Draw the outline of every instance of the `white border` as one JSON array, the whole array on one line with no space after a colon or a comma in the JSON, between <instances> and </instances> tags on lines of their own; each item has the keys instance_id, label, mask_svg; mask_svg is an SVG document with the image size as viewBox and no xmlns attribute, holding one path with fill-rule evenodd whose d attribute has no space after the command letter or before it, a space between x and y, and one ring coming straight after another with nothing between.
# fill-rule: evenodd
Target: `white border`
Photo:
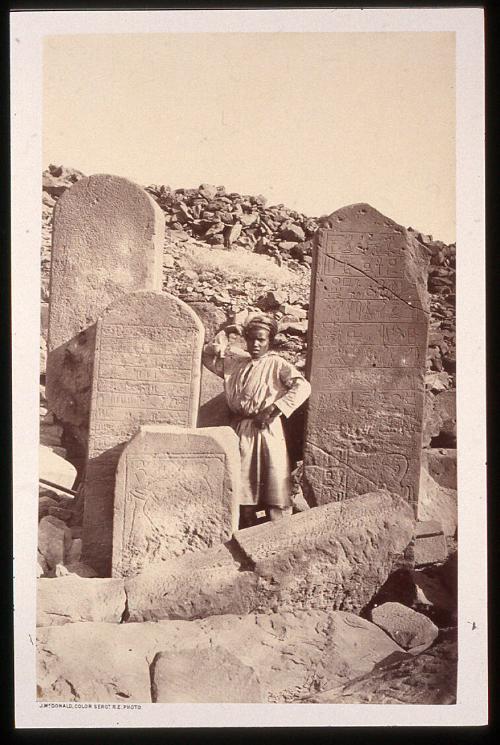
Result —
<instances>
[{"instance_id":1,"label":"white border","mask_svg":"<svg viewBox=\"0 0 500 745\"><path fill-rule=\"evenodd\" d=\"M479 8L426 9L191 11L169 11L11 12L12 158L12 246L14 501L16 726L24 728L47 727L164 727L267 726L480 725L487 723L486 509L484 179L484 122L483 11ZM40 198L41 150L41 49L44 35L94 33L128 33L203 32L361 32L456 31L457 72L457 262L458 438L460 447L458 477L460 542L459 561L459 692L456 706L332 705L142 705L141 711L84 710L40 707L35 698L34 618L37 491L38 466L36 454L38 449L38 373L41 202Z\"/></svg>"}]
</instances>

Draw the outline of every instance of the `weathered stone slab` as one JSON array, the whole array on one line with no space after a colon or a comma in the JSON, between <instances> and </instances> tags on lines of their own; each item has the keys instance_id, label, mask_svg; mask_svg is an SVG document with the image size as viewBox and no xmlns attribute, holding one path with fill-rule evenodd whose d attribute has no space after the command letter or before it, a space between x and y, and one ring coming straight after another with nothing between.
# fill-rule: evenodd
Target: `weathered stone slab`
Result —
<instances>
[{"instance_id":1,"label":"weathered stone slab","mask_svg":"<svg viewBox=\"0 0 500 745\"><path fill-rule=\"evenodd\" d=\"M230 542L203 552L188 554L164 564L150 565L140 574L125 581L129 621L155 620L178 618L190 619L227 613L243 613L281 610L294 611L305 608L334 609L358 612L364 608L387 580L413 536L414 524L412 509L401 497L380 491L352 501L348 509L344 503L332 503L285 518L278 523L265 523L236 533Z\"/></svg>"},{"instance_id":2,"label":"weathered stone slab","mask_svg":"<svg viewBox=\"0 0 500 745\"><path fill-rule=\"evenodd\" d=\"M124 591L123 580L98 578L94 579L84 579L74 573L63 577L44 579L39 579L37 586L37 626L60 625L82 621L119 623L124 613L126 596Z\"/></svg>"},{"instance_id":3,"label":"weathered stone slab","mask_svg":"<svg viewBox=\"0 0 500 745\"><path fill-rule=\"evenodd\" d=\"M138 573L143 566L153 562L163 562L189 552L209 548L229 539L238 526L240 461L238 437L230 427L216 427L201 429L187 429L162 425L144 425L126 446L119 460L116 478L113 524L113 576L127 576Z\"/></svg>"},{"instance_id":4,"label":"weathered stone slab","mask_svg":"<svg viewBox=\"0 0 500 745\"><path fill-rule=\"evenodd\" d=\"M258 677L252 667L244 664L232 653L220 646L213 646L208 649L169 651L161 652L154 658L152 676L152 699L154 703L260 703L264 702Z\"/></svg>"},{"instance_id":5,"label":"weathered stone slab","mask_svg":"<svg viewBox=\"0 0 500 745\"><path fill-rule=\"evenodd\" d=\"M416 508L418 495L424 392L424 381L429 315L426 287L427 256L424 249L401 227L366 204L355 204L332 213L328 221L329 228L318 230L313 262L309 322L307 375L313 387L308 406L304 457L306 498L313 505L342 500L381 488L399 494Z\"/></svg>"},{"instance_id":6,"label":"weathered stone slab","mask_svg":"<svg viewBox=\"0 0 500 745\"><path fill-rule=\"evenodd\" d=\"M164 230L164 214L154 200L140 187L126 179L110 175L93 175L80 181L65 191L54 208L51 266L47 372L47 396L49 407L61 421L67 423L74 437L85 447L87 434L95 331L94 324L104 309L123 294L139 290L161 291Z\"/></svg>"},{"instance_id":7,"label":"weathered stone slab","mask_svg":"<svg viewBox=\"0 0 500 745\"><path fill-rule=\"evenodd\" d=\"M208 678L199 660L207 659L216 644L234 663L255 670L265 703L292 702L308 695L342 685L370 671L377 663L402 649L375 624L349 613L326 611L304 610L293 613L226 615L187 622L177 620L155 623L75 623L37 629L38 701L57 701L150 703L160 692L155 668L161 652L182 657L186 664L195 666L202 682ZM197 685L194 673L189 682L192 696ZM228 690L226 701L234 701L233 691ZM170 681L171 688L180 682L178 678ZM218 684L222 672L214 670Z\"/></svg>"},{"instance_id":8,"label":"weathered stone slab","mask_svg":"<svg viewBox=\"0 0 500 745\"><path fill-rule=\"evenodd\" d=\"M116 468L123 446L137 431L142 424L161 423L190 427L196 427L200 387L201 353L203 342L203 327L198 317L186 304L171 295L146 292L137 292L120 298L103 313L97 324L87 465L84 489L85 500L83 542L83 560L105 576L109 576L111 568L113 502Z\"/></svg>"}]
</instances>

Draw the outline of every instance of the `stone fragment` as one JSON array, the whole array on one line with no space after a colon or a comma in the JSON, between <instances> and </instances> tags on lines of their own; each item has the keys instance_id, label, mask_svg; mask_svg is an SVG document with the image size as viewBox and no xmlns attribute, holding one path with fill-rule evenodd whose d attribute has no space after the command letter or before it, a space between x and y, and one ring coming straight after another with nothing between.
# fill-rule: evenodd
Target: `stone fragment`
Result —
<instances>
[{"instance_id":1,"label":"stone fragment","mask_svg":"<svg viewBox=\"0 0 500 745\"><path fill-rule=\"evenodd\" d=\"M122 580L116 579L84 579L74 574L57 578L40 579L37 586L37 626L59 625L84 621L95 621L113 623L119 623L125 610L125 594Z\"/></svg>"},{"instance_id":2,"label":"stone fragment","mask_svg":"<svg viewBox=\"0 0 500 745\"><path fill-rule=\"evenodd\" d=\"M413 548L413 555L415 567L419 567L437 563L441 563L445 561L447 557L447 550L446 539L443 532L441 524L434 520L417 523L415 538L415 542Z\"/></svg>"},{"instance_id":3,"label":"stone fragment","mask_svg":"<svg viewBox=\"0 0 500 745\"><path fill-rule=\"evenodd\" d=\"M266 523L235 533L233 540L224 545L149 568L125 583L130 619L135 621L171 618L189 619L227 613L263 612L277 609L294 611L301 608L338 609L359 612L370 600L385 582L413 536L413 520L411 508L400 498L381 492L360 497L347 511L343 504L333 503L288 517L277 523Z\"/></svg>"},{"instance_id":4,"label":"stone fragment","mask_svg":"<svg viewBox=\"0 0 500 745\"><path fill-rule=\"evenodd\" d=\"M432 621L424 615L399 603L389 602L372 609L371 618L374 623L385 631L400 646L415 653L423 651L431 645L439 634L438 629Z\"/></svg>"},{"instance_id":5,"label":"stone fragment","mask_svg":"<svg viewBox=\"0 0 500 745\"><path fill-rule=\"evenodd\" d=\"M97 329L87 465L84 486L85 505L82 560L92 566L103 576L109 576L111 571L113 498L116 466L124 445L137 431L142 424L161 423L190 427L196 427L200 391L201 353L203 341L203 326L197 315L182 301L166 293L161 295L149 292L136 292L121 298L107 309L97 323Z\"/></svg>"},{"instance_id":6,"label":"stone fragment","mask_svg":"<svg viewBox=\"0 0 500 745\"><path fill-rule=\"evenodd\" d=\"M260 683L263 701L270 703L292 702L313 693L341 685L372 670L375 665L388 656L401 651L397 644L374 624L348 613L306 610L293 613L236 616L226 615L189 622L176 620L156 623L76 623L37 629L38 697L40 701L84 701L143 703L152 702L151 681L155 682L155 659L160 652L168 651L171 658L177 655L189 664L189 654L195 666L197 658L208 659L215 639L218 647L224 650L224 658L239 661L239 670L252 669ZM207 677L202 665L197 665L197 674L201 681ZM222 673L214 670L215 683ZM234 700L228 692L228 701Z\"/></svg>"},{"instance_id":7,"label":"stone fragment","mask_svg":"<svg viewBox=\"0 0 500 745\"><path fill-rule=\"evenodd\" d=\"M177 559L162 563L148 565L139 575L124 580L127 597L128 621L144 621L174 618L187 620L195 618L231 613L241 614L250 612L255 606L256 586L259 578L250 571L242 571L242 562L245 558L240 555L241 561L234 557L227 546L222 544L202 552L186 554Z\"/></svg>"},{"instance_id":8,"label":"stone fragment","mask_svg":"<svg viewBox=\"0 0 500 745\"><path fill-rule=\"evenodd\" d=\"M162 210L144 190L126 179L108 175L95 175L80 180L63 194L55 206L52 244L47 372L47 396L50 408L69 429L84 450L86 446L94 350L95 322L104 309L123 294L143 289L160 292L162 285L162 259L164 235L164 219Z\"/></svg>"},{"instance_id":9,"label":"stone fragment","mask_svg":"<svg viewBox=\"0 0 500 745\"><path fill-rule=\"evenodd\" d=\"M421 472L420 495L418 509L418 519L422 521L435 520L439 522L442 526L446 536L453 536L457 528L457 491L440 485L430 475L423 467Z\"/></svg>"},{"instance_id":10,"label":"stone fragment","mask_svg":"<svg viewBox=\"0 0 500 745\"><path fill-rule=\"evenodd\" d=\"M441 486L453 489L457 489L457 449L432 448L422 450L422 464L432 478Z\"/></svg>"},{"instance_id":11,"label":"stone fragment","mask_svg":"<svg viewBox=\"0 0 500 745\"><path fill-rule=\"evenodd\" d=\"M38 517L39 521L44 517L48 515L50 507L58 507L58 502L50 497L45 495L39 496L38 505Z\"/></svg>"},{"instance_id":12,"label":"stone fragment","mask_svg":"<svg viewBox=\"0 0 500 745\"><path fill-rule=\"evenodd\" d=\"M277 309L286 302L287 298L286 292L279 290L274 290L266 292L266 293L257 299L256 305L261 309L266 312L270 310Z\"/></svg>"},{"instance_id":13,"label":"stone fragment","mask_svg":"<svg viewBox=\"0 0 500 745\"><path fill-rule=\"evenodd\" d=\"M113 576L127 576L138 573L146 564L166 561L186 553L210 548L228 540L238 527L240 462L238 437L230 427L190 429L160 425L144 425L123 450L117 467L113 521Z\"/></svg>"},{"instance_id":14,"label":"stone fragment","mask_svg":"<svg viewBox=\"0 0 500 745\"><path fill-rule=\"evenodd\" d=\"M260 684L253 668L242 663L235 655L224 648L217 645L208 649L171 651L158 653L153 661L152 670L152 699L154 703L263 703L263 699Z\"/></svg>"},{"instance_id":15,"label":"stone fragment","mask_svg":"<svg viewBox=\"0 0 500 745\"><path fill-rule=\"evenodd\" d=\"M429 313L426 286L427 252L407 231L366 204L355 204L341 209L331 215L326 222L330 227L318 231L313 265L309 321L307 376L313 387L309 401L304 450L305 498L313 505L344 500L382 487L399 494L416 509L418 498L424 391L424 381Z\"/></svg>"},{"instance_id":16,"label":"stone fragment","mask_svg":"<svg viewBox=\"0 0 500 745\"><path fill-rule=\"evenodd\" d=\"M52 448L43 445L39 445L39 477L52 482L64 487L72 488L75 481L77 472L75 468L72 464L55 453Z\"/></svg>"},{"instance_id":17,"label":"stone fragment","mask_svg":"<svg viewBox=\"0 0 500 745\"><path fill-rule=\"evenodd\" d=\"M217 187L209 184L204 183L199 186L198 192L204 197L209 200L213 199L217 193Z\"/></svg>"},{"instance_id":18,"label":"stone fragment","mask_svg":"<svg viewBox=\"0 0 500 745\"><path fill-rule=\"evenodd\" d=\"M80 560L82 548L82 542L81 538L79 539L73 539L69 550L66 557L66 566L78 563Z\"/></svg>"},{"instance_id":19,"label":"stone fragment","mask_svg":"<svg viewBox=\"0 0 500 745\"><path fill-rule=\"evenodd\" d=\"M238 239L241 233L242 229L242 225L239 221L230 226L226 226L224 229L224 233L225 245L229 247Z\"/></svg>"},{"instance_id":20,"label":"stone fragment","mask_svg":"<svg viewBox=\"0 0 500 745\"><path fill-rule=\"evenodd\" d=\"M64 522L57 518L49 515L41 519L38 526L38 549L47 563L49 569L54 569L57 564L63 564L66 552L70 551L72 539L71 531Z\"/></svg>"},{"instance_id":21,"label":"stone fragment","mask_svg":"<svg viewBox=\"0 0 500 745\"><path fill-rule=\"evenodd\" d=\"M296 242L305 240L305 234L302 228L298 225L291 223L285 223L284 227L280 231L280 235L282 239L292 242Z\"/></svg>"},{"instance_id":22,"label":"stone fragment","mask_svg":"<svg viewBox=\"0 0 500 745\"><path fill-rule=\"evenodd\" d=\"M415 656L408 654L391 655L381 662L370 672L352 681L341 687L306 698L302 703L341 704L385 704L450 705L456 704L457 674L457 642L448 639L438 643L431 648Z\"/></svg>"},{"instance_id":23,"label":"stone fragment","mask_svg":"<svg viewBox=\"0 0 500 745\"><path fill-rule=\"evenodd\" d=\"M83 578L93 578L97 577L96 571L91 567L79 561L65 564L69 574L73 574Z\"/></svg>"},{"instance_id":24,"label":"stone fragment","mask_svg":"<svg viewBox=\"0 0 500 745\"><path fill-rule=\"evenodd\" d=\"M440 430L439 441L439 446L447 448L456 448L457 429L456 420L456 390L447 390L439 393L435 396L434 409L441 418L442 422Z\"/></svg>"}]
</instances>

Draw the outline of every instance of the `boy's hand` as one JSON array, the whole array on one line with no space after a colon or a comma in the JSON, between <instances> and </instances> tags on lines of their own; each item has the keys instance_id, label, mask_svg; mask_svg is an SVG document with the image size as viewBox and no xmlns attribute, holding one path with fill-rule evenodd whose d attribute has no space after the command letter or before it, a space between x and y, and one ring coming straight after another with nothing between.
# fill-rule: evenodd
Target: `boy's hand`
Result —
<instances>
[{"instance_id":1,"label":"boy's hand","mask_svg":"<svg viewBox=\"0 0 500 745\"><path fill-rule=\"evenodd\" d=\"M255 420L256 423L259 428L262 429L267 426L281 413L279 408L275 404L271 404L256 415Z\"/></svg>"},{"instance_id":2,"label":"boy's hand","mask_svg":"<svg viewBox=\"0 0 500 745\"><path fill-rule=\"evenodd\" d=\"M243 330L241 326L237 324L232 324L230 325L225 327L224 330L225 333L228 338L232 335L243 336Z\"/></svg>"}]
</instances>

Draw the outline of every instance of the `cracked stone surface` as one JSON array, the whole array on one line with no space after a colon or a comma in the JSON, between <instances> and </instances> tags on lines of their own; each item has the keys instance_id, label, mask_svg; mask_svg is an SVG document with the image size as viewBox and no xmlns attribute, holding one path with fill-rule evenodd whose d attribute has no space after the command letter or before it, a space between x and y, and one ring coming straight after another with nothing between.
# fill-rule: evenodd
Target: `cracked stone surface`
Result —
<instances>
[{"instance_id":1,"label":"cracked stone surface","mask_svg":"<svg viewBox=\"0 0 500 745\"><path fill-rule=\"evenodd\" d=\"M134 621L172 618L190 619L226 613L264 612L269 610L334 609L359 612L383 585L412 538L414 525L412 508L400 497L381 491L360 498L350 503L331 503L284 519L278 523L266 523L235 533L233 540L221 546L157 565L150 565L141 574L126 580L129 620Z\"/></svg>"},{"instance_id":2,"label":"cracked stone surface","mask_svg":"<svg viewBox=\"0 0 500 745\"><path fill-rule=\"evenodd\" d=\"M187 680L179 664L170 667L175 676L170 683L170 691L182 689L182 695L198 701L205 674L202 662L214 645L224 650L226 664L230 654L233 664L252 669L259 682L263 700L267 702L289 702L313 693L341 685L373 669L374 665L401 648L374 624L348 613L309 610L265 615L225 615L194 621L172 621L119 624L81 623L38 629L38 700L45 701L154 702L163 688L157 654L167 652L171 661L178 655L188 664L198 665L199 681ZM227 700L234 700L230 691Z\"/></svg>"},{"instance_id":3,"label":"cracked stone surface","mask_svg":"<svg viewBox=\"0 0 500 745\"><path fill-rule=\"evenodd\" d=\"M318 232L312 270L307 372L312 388L308 409L304 451L305 497L312 506L354 497L382 487L399 494L416 508L418 499L429 310L426 288L428 256L423 246L403 228L366 204L355 204L333 213Z\"/></svg>"},{"instance_id":4,"label":"cracked stone surface","mask_svg":"<svg viewBox=\"0 0 500 745\"><path fill-rule=\"evenodd\" d=\"M126 293L141 289L161 292L164 231L164 215L150 195L131 181L117 176L99 174L84 178L65 190L54 207L51 260L49 325L47 347L47 399L51 410L84 448L86 444L96 321L101 312L112 302Z\"/></svg>"},{"instance_id":5,"label":"cracked stone surface","mask_svg":"<svg viewBox=\"0 0 500 745\"><path fill-rule=\"evenodd\" d=\"M81 577L76 574L71 574L66 576L51 578L42 578L37 580L37 626L45 626L60 625L85 621L100 621L112 623L120 622L125 611L126 599L123 580L115 579L95 578L91 579Z\"/></svg>"}]
</instances>

